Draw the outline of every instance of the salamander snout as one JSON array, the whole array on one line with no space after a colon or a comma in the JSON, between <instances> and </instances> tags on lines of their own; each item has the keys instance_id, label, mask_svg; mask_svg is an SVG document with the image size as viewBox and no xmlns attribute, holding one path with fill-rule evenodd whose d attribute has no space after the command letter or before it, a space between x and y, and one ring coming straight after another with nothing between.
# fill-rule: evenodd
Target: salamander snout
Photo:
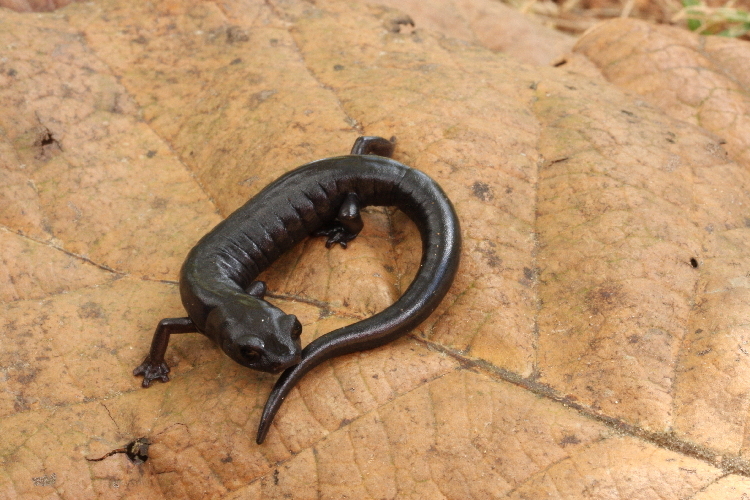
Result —
<instances>
[{"instance_id":1,"label":"salamander snout","mask_svg":"<svg viewBox=\"0 0 750 500\"><path fill-rule=\"evenodd\" d=\"M291 366L298 364L301 359L301 350L298 343L294 343L291 345L278 344L271 342L275 345L260 346L257 337L251 337L246 344L237 344L233 350L236 355L231 357L244 366L261 371L273 373L278 373Z\"/></svg>"},{"instance_id":2,"label":"salamander snout","mask_svg":"<svg viewBox=\"0 0 750 500\"><path fill-rule=\"evenodd\" d=\"M235 300L218 306L209 314L206 326L206 334L217 342L225 353L241 365L256 370L273 373L277 373L299 363L301 359L301 339L302 326L296 316L289 314L264 301L239 295Z\"/></svg>"},{"instance_id":3,"label":"salamander snout","mask_svg":"<svg viewBox=\"0 0 750 500\"><path fill-rule=\"evenodd\" d=\"M299 352L295 354L291 354L283 358L280 358L275 362L269 364L269 372L274 373L279 373L287 368L298 364L301 360L301 356Z\"/></svg>"},{"instance_id":4,"label":"salamander snout","mask_svg":"<svg viewBox=\"0 0 750 500\"><path fill-rule=\"evenodd\" d=\"M232 357L241 364L250 368L271 373L278 373L300 362L301 358L301 338L302 326L296 316L279 312L268 316L255 323L255 328L245 329L241 327L228 337L234 340L228 343L229 350L235 353ZM227 328L224 332L229 332L233 329Z\"/></svg>"}]
</instances>

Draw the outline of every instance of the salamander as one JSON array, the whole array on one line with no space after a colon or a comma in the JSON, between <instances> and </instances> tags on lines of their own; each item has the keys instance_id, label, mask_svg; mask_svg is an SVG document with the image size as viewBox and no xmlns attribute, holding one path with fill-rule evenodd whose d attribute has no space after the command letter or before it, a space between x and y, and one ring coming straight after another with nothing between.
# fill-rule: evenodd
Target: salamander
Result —
<instances>
[{"instance_id":1,"label":"salamander","mask_svg":"<svg viewBox=\"0 0 750 500\"><path fill-rule=\"evenodd\" d=\"M459 221L451 202L437 183L425 174L391 159L393 142L383 138L370 136L357 138L349 155L313 161L288 172L267 186L203 237L188 254L180 272L179 289L187 317L162 319L157 326L149 353L133 374L143 376L142 387L148 387L155 379L167 383L169 370L164 357L171 334L198 332L208 337L236 362L249 368L272 373L283 372L273 387L262 414L256 441L262 443L282 402L298 381L314 367L331 358L384 345L414 329L434 311L450 288L458 268L461 244ZM422 258L416 276L405 292L395 303L371 317L323 335L301 349L300 340L302 327L298 319L265 301L266 285L255 278L286 251L310 235L327 237L326 246L340 245L344 248L358 235L363 226L360 209L367 206L396 206L417 225L422 241Z\"/></svg>"}]
</instances>

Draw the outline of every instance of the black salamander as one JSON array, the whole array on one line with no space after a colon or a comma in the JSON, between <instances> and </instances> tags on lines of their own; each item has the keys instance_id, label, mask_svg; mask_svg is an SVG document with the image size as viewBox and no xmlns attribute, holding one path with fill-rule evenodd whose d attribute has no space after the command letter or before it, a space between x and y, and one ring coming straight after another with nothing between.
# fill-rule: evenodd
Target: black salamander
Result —
<instances>
[{"instance_id":1,"label":"black salamander","mask_svg":"<svg viewBox=\"0 0 750 500\"><path fill-rule=\"evenodd\" d=\"M350 155L314 161L289 172L270 184L202 238L189 253L180 272L180 295L189 317L162 319L156 328L149 354L133 374L145 376L141 385L148 387L155 379L167 383L169 370L164 357L171 334L199 332L207 336L235 361L249 368L275 373L285 370L275 384L263 411L257 437L258 444L262 443L277 411L292 388L310 370L326 360L345 354L381 346L414 329L433 312L449 289L458 268L461 242L458 218L451 203L441 188L426 174L390 159L394 143L379 137L358 137ZM302 349L300 345L301 324L295 316L287 314L264 300L266 284L254 279L282 254L309 235L326 236L328 248L337 243L344 247L357 236L363 226L359 209L372 205L397 207L413 220L421 234L423 250L420 268L406 292L393 304L374 316L323 335Z\"/></svg>"}]
</instances>

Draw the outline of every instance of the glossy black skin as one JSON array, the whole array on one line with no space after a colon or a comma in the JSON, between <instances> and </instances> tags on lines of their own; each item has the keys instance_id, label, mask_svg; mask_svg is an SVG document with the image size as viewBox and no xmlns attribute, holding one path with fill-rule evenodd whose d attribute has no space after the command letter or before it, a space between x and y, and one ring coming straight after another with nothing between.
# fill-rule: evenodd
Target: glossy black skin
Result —
<instances>
[{"instance_id":1,"label":"glossy black skin","mask_svg":"<svg viewBox=\"0 0 750 500\"><path fill-rule=\"evenodd\" d=\"M461 242L458 218L448 198L439 186L425 174L388 158L393 150L392 143L380 137L359 137L352 150L352 155L329 158L309 163L289 172L270 184L200 240L189 254L182 268L180 280L181 298L190 318L168 318L158 324L149 355L133 373L144 376L143 386L147 387L154 380L167 381L169 369L163 359L170 334L198 331L209 337L237 362L250 368L271 372L284 371L273 388L262 415L257 438L259 444L263 442L273 419L287 394L308 371L330 358L383 345L412 330L433 312L447 292L458 268ZM339 243L344 249L362 228L359 209L369 205L396 206L413 220L421 234L423 251L420 268L406 292L392 305L372 317L326 334L300 349L299 338L301 327L297 319L263 300L266 285L254 279L282 254L309 235L328 235L327 246Z\"/></svg>"}]
</instances>

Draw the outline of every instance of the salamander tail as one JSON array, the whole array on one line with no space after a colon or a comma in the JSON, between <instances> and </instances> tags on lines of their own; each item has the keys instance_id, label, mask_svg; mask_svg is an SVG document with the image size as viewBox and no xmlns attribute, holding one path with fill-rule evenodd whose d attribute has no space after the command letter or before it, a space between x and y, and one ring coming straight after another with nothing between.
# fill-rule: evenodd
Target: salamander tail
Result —
<instances>
[{"instance_id":1,"label":"salamander tail","mask_svg":"<svg viewBox=\"0 0 750 500\"><path fill-rule=\"evenodd\" d=\"M276 382L266 402L260 421L256 441L257 444L262 444L268 432L276 414L287 396L300 379L308 372L317 365L312 358L303 358L300 363L285 370Z\"/></svg>"}]
</instances>

